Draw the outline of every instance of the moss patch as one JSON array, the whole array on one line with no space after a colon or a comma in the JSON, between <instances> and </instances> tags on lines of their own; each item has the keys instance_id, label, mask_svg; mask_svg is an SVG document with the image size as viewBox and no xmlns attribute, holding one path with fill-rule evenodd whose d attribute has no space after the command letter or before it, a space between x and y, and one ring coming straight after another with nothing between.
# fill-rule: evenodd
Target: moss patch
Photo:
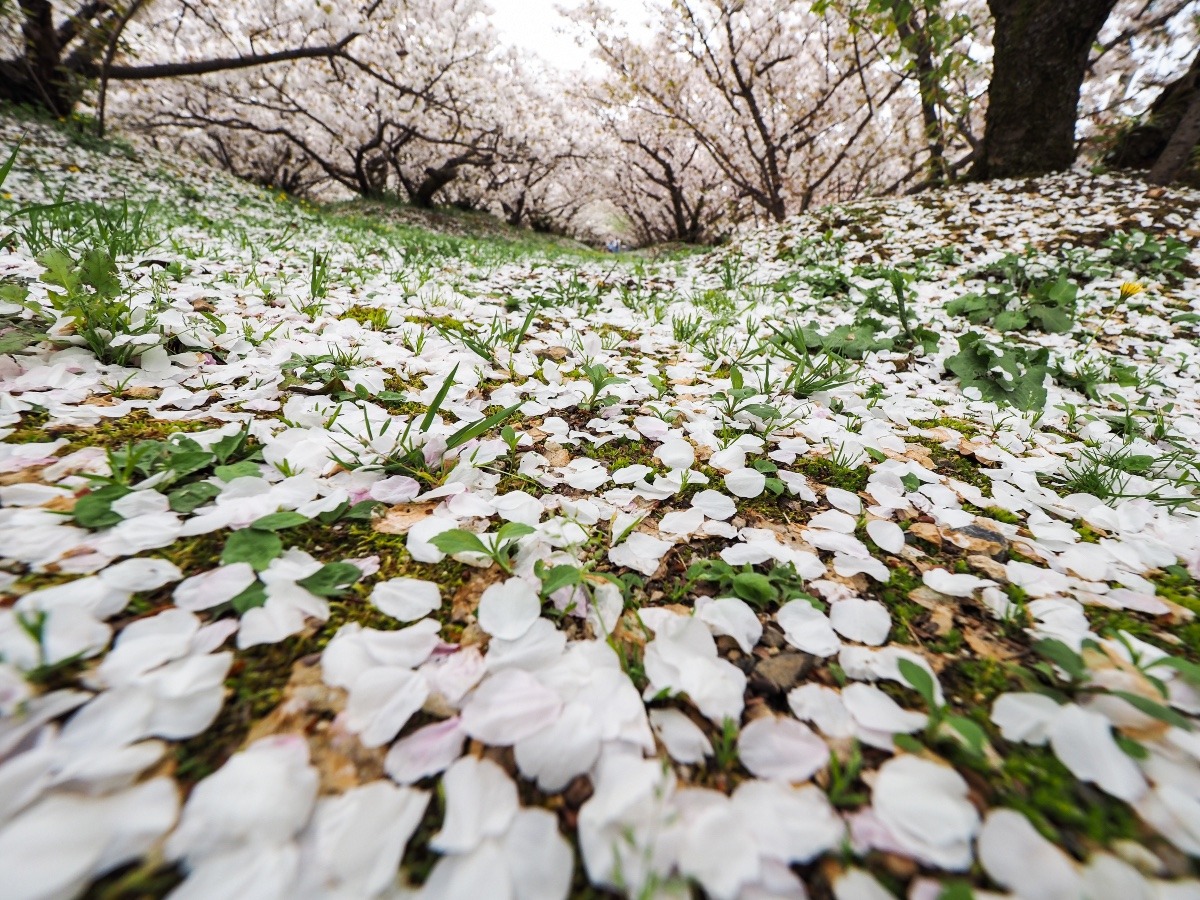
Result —
<instances>
[{"instance_id":1,"label":"moss patch","mask_svg":"<svg viewBox=\"0 0 1200 900\"><path fill-rule=\"evenodd\" d=\"M60 453L65 454L87 447L110 449L144 440L165 440L175 434L210 430L220 427L221 423L210 421L178 421L153 418L146 410L136 409L123 416L104 420L93 426L72 426L69 432L46 428L50 416L43 408L36 408L21 415L21 424L3 441L7 443L33 443L51 441L61 436L69 436L69 442Z\"/></svg>"}]
</instances>

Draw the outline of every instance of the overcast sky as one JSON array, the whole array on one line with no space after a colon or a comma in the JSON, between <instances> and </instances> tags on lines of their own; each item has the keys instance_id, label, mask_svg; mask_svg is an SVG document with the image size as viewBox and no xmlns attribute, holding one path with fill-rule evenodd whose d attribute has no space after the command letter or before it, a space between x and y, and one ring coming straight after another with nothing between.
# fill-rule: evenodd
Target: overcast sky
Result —
<instances>
[{"instance_id":1,"label":"overcast sky","mask_svg":"<svg viewBox=\"0 0 1200 900\"><path fill-rule=\"evenodd\" d=\"M571 70L579 69L586 65L591 51L576 45L572 37L562 32L568 23L556 10L558 5L574 6L573 0L487 0L494 11L494 22L506 40L519 48L539 55L549 63L562 69ZM608 5L616 10L621 18L632 23L640 23L644 17L642 0L607 0Z\"/></svg>"}]
</instances>

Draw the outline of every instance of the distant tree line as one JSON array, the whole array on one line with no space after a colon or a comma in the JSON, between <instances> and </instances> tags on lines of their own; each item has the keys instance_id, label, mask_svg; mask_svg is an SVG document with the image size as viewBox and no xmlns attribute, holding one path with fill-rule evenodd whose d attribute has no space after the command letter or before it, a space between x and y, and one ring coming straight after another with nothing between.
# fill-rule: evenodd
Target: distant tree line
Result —
<instances>
[{"instance_id":1,"label":"distant tree line","mask_svg":"<svg viewBox=\"0 0 1200 900\"><path fill-rule=\"evenodd\" d=\"M646 4L653 23L649 39L633 38L601 0L589 0L572 15L579 32L594 46L604 74L586 78L546 71L502 45L481 0L369 0L363 7L275 0L0 0L0 100L36 107L60 118L86 111L100 130L108 119L164 145L196 152L242 176L296 193L345 193L488 210L516 225L577 232L597 210L615 210L640 242L712 240L742 221L777 221L820 203L922 188L959 180L1037 176L1071 167L1083 141L1104 151L1107 164L1146 170L1154 183L1196 178L1200 134L1199 0L654 0Z\"/></svg>"}]
</instances>

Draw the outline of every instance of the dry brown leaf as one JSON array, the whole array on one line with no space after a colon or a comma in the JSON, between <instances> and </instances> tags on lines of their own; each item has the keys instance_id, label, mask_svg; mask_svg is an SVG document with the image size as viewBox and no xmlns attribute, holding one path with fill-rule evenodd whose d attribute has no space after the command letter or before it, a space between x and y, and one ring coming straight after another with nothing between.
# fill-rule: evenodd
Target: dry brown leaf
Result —
<instances>
[{"instance_id":1,"label":"dry brown leaf","mask_svg":"<svg viewBox=\"0 0 1200 900\"><path fill-rule=\"evenodd\" d=\"M926 586L921 586L909 592L907 596L912 601L932 612L947 606L947 596L940 593Z\"/></svg>"},{"instance_id":2,"label":"dry brown leaf","mask_svg":"<svg viewBox=\"0 0 1200 900\"><path fill-rule=\"evenodd\" d=\"M309 745L311 763L318 770L322 793L340 793L383 776L383 762L388 747L364 748L356 736L340 729L336 722L337 715L345 709L346 691L324 684L318 658L306 657L295 664L278 706L251 727L244 745L268 736L293 734L305 736Z\"/></svg>"},{"instance_id":3,"label":"dry brown leaf","mask_svg":"<svg viewBox=\"0 0 1200 900\"><path fill-rule=\"evenodd\" d=\"M373 529L378 532L389 534L406 534L413 526L431 515L438 504L436 500L427 502L399 504L390 508L385 515L374 522Z\"/></svg>"},{"instance_id":4,"label":"dry brown leaf","mask_svg":"<svg viewBox=\"0 0 1200 900\"><path fill-rule=\"evenodd\" d=\"M572 460L569 452L559 444L552 442L547 442L542 451L547 460L549 465L556 467L565 466Z\"/></svg>"},{"instance_id":5,"label":"dry brown leaf","mask_svg":"<svg viewBox=\"0 0 1200 900\"><path fill-rule=\"evenodd\" d=\"M470 621L478 607L481 595L491 585L504 580L504 574L498 566L493 565L488 567L475 570L458 588L451 599L451 621L464 623Z\"/></svg>"},{"instance_id":6,"label":"dry brown leaf","mask_svg":"<svg viewBox=\"0 0 1200 900\"><path fill-rule=\"evenodd\" d=\"M1007 570L1005 566L989 556L977 554L967 556L966 561L969 566L989 578L1005 583L1007 582Z\"/></svg>"},{"instance_id":7,"label":"dry brown leaf","mask_svg":"<svg viewBox=\"0 0 1200 900\"><path fill-rule=\"evenodd\" d=\"M980 523L988 521L977 519L974 523L963 528L949 529L942 533L944 539L955 546L974 554L997 556L1005 552L1008 546L1008 541L1002 534L989 525Z\"/></svg>"},{"instance_id":8,"label":"dry brown leaf","mask_svg":"<svg viewBox=\"0 0 1200 900\"><path fill-rule=\"evenodd\" d=\"M967 629L964 633L964 638L967 645L974 653L983 658L1001 661L1006 661L1016 658L1019 654L1000 643L992 639L984 633L975 629Z\"/></svg>"},{"instance_id":9,"label":"dry brown leaf","mask_svg":"<svg viewBox=\"0 0 1200 900\"><path fill-rule=\"evenodd\" d=\"M911 525L908 532L936 546L940 547L942 543L942 534L936 525L926 522L918 522Z\"/></svg>"},{"instance_id":10,"label":"dry brown leaf","mask_svg":"<svg viewBox=\"0 0 1200 900\"><path fill-rule=\"evenodd\" d=\"M953 608L949 604L944 604L931 609L930 622L935 632L939 637L943 637L951 631L954 627L955 620Z\"/></svg>"},{"instance_id":11,"label":"dry brown leaf","mask_svg":"<svg viewBox=\"0 0 1200 900\"><path fill-rule=\"evenodd\" d=\"M906 444L906 449L902 457L917 462L925 468L934 471L936 467L929 453L928 449L918 444Z\"/></svg>"},{"instance_id":12,"label":"dry brown leaf","mask_svg":"<svg viewBox=\"0 0 1200 900\"><path fill-rule=\"evenodd\" d=\"M0 474L0 486L7 486L19 484L36 483L41 483L41 467L37 466L19 470L17 471Z\"/></svg>"}]
</instances>

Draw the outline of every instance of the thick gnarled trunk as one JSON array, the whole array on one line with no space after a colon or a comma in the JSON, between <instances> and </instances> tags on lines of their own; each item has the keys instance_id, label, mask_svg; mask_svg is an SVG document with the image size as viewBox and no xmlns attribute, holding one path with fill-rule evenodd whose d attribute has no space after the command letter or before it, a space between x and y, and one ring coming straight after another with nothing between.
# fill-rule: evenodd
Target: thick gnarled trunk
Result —
<instances>
[{"instance_id":1,"label":"thick gnarled trunk","mask_svg":"<svg viewBox=\"0 0 1200 900\"><path fill-rule=\"evenodd\" d=\"M987 0L995 21L993 69L983 142L972 176L977 179L1034 176L1070 168L1076 156L1075 129L1080 92L1091 47L1117 0Z\"/></svg>"},{"instance_id":2,"label":"thick gnarled trunk","mask_svg":"<svg viewBox=\"0 0 1200 900\"><path fill-rule=\"evenodd\" d=\"M1106 163L1122 168L1151 169L1150 181L1165 184L1187 175L1191 156L1200 140L1200 52L1198 52L1187 71L1176 80L1166 85L1141 121L1122 135L1105 158ZM1198 174L1193 166L1191 174L1193 178Z\"/></svg>"}]
</instances>

